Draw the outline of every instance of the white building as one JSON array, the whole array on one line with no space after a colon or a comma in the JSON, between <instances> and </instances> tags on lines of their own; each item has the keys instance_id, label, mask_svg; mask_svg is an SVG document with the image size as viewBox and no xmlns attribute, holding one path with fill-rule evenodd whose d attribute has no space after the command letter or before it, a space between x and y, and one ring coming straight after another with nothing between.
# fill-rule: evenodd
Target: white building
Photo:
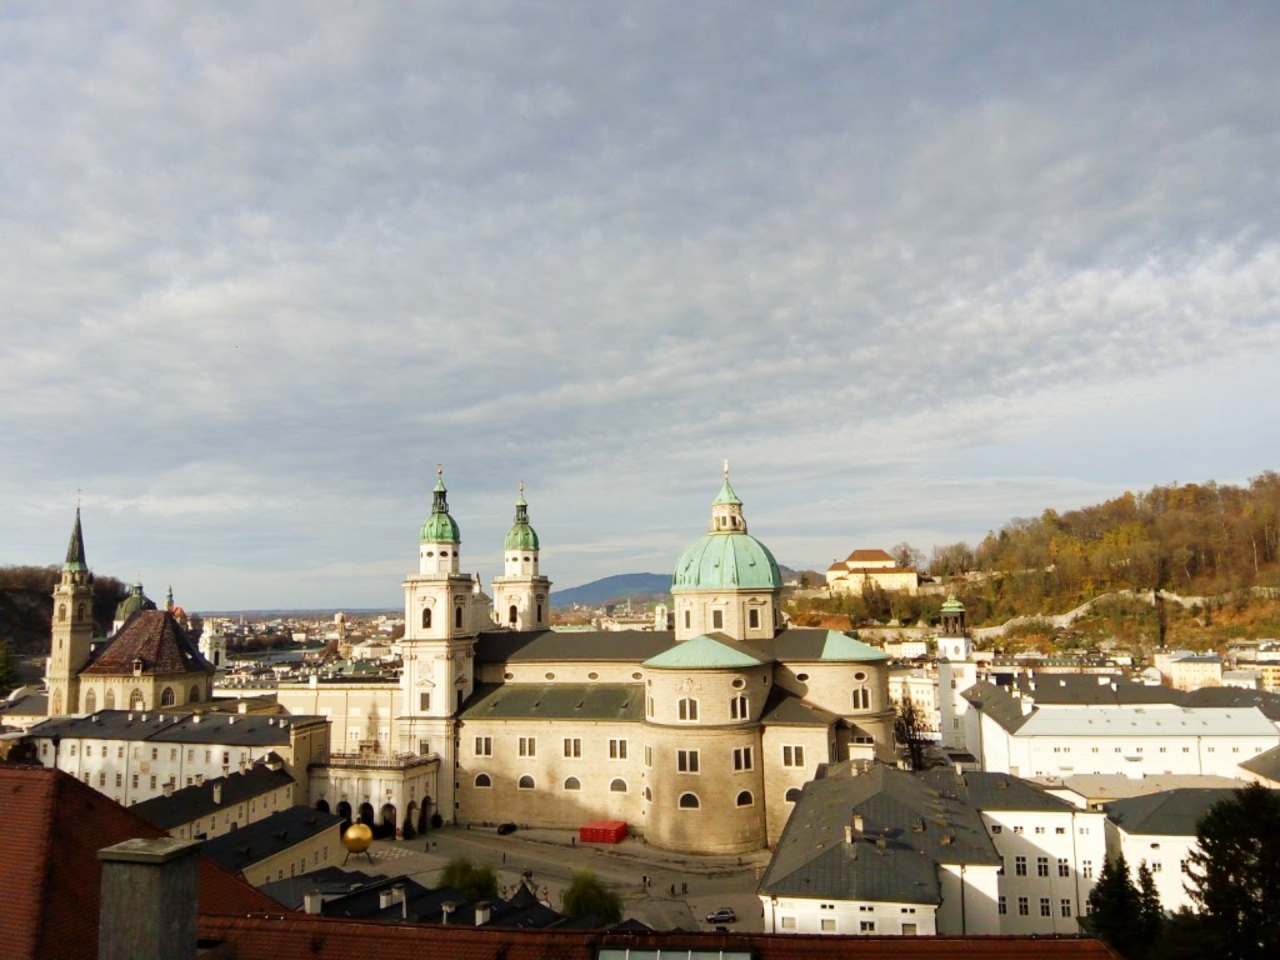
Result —
<instances>
[{"instance_id":1,"label":"white building","mask_svg":"<svg viewBox=\"0 0 1280 960\"><path fill-rule=\"evenodd\" d=\"M1081 810L1018 779L997 774L936 771L916 775L881 766L851 777L851 765L839 765L805 787L759 887L767 931L776 932L896 935L927 934L1073 934L1106 854L1105 816L1100 812Z\"/></svg>"},{"instance_id":2,"label":"white building","mask_svg":"<svg viewBox=\"0 0 1280 960\"><path fill-rule=\"evenodd\" d=\"M1186 707L1173 703L1116 704L1111 706L1054 704L1045 706L1037 702L1034 695L982 682L963 694L971 708L965 721L966 744L983 769L1030 777L1067 777L1080 773L1103 774L1120 773L1136 778L1156 774L1196 774L1240 778L1239 764L1280 744L1280 732L1258 707Z\"/></svg>"}]
</instances>

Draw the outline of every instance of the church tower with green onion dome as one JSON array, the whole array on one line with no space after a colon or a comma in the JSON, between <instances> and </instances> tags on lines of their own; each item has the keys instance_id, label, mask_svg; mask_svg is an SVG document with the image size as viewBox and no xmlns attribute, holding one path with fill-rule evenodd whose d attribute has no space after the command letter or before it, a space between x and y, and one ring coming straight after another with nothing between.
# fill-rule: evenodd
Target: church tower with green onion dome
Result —
<instances>
[{"instance_id":1,"label":"church tower with green onion dome","mask_svg":"<svg viewBox=\"0 0 1280 960\"><path fill-rule=\"evenodd\" d=\"M524 496L524 484L520 482L514 522L505 538L503 575L494 578L494 620L501 626L516 630L537 630L549 627L549 602L551 582L539 573L539 537L529 522L527 501Z\"/></svg>"},{"instance_id":2,"label":"church tower with green onion dome","mask_svg":"<svg viewBox=\"0 0 1280 960\"><path fill-rule=\"evenodd\" d=\"M438 466L431 513L420 528L418 551L419 570L404 579L405 609L405 634L400 644L403 663L401 678L401 712L397 724L400 753L441 756L441 771L452 771L458 711L474 689L474 650L478 632L489 625L490 599L483 593L478 576L460 572L460 529L450 512L442 467ZM436 810L447 820L452 820L454 799L452 776L443 774L438 784L439 796L432 798Z\"/></svg>"}]
</instances>

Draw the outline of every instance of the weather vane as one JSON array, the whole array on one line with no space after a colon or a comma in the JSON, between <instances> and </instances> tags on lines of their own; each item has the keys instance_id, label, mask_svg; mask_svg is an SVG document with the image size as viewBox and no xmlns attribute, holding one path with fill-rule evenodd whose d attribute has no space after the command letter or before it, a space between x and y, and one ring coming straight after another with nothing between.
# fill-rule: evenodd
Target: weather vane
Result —
<instances>
[{"instance_id":1,"label":"weather vane","mask_svg":"<svg viewBox=\"0 0 1280 960\"><path fill-rule=\"evenodd\" d=\"M729 462L726 457L723 462L723 472L726 479L728 478L729 472Z\"/></svg>"},{"instance_id":2,"label":"weather vane","mask_svg":"<svg viewBox=\"0 0 1280 960\"><path fill-rule=\"evenodd\" d=\"M443 467L442 463L437 463L436 472L438 477L442 477L443 471Z\"/></svg>"}]
</instances>

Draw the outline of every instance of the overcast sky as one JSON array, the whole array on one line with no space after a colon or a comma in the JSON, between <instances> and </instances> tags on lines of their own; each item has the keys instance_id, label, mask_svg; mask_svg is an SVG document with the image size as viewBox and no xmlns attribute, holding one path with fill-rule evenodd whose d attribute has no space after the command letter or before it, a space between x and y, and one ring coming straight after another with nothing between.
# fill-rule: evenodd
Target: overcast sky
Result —
<instances>
[{"instance_id":1,"label":"overcast sky","mask_svg":"<svg viewBox=\"0 0 1280 960\"><path fill-rule=\"evenodd\" d=\"M468 569L496 575L518 481L524 480L547 574L562 588L618 572L669 572L681 547L704 531L726 456L751 529L785 565L821 568L855 548L977 540L1012 517L1064 510L1171 481L1240 482L1276 466L1280 321L1280 16L1275 3L1018 3L468 2L451 3L3 3L0 12L0 564L60 562L80 487L89 560L98 573L142 579L154 598L170 583L187 609L397 606L441 461Z\"/></svg>"}]
</instances>

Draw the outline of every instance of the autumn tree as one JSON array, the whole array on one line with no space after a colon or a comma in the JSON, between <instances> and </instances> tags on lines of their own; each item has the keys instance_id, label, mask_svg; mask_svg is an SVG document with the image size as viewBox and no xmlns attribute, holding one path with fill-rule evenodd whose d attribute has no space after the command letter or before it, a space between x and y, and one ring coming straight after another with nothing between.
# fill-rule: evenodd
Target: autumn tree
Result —
<instances>
[{"instance_id":1,"label":"autumn tree","mask_svg":"<svg viewBox=\"0 0 1280 960\"><path fill-rule=\"evenodd\" d=\"M622 902L618 894L606 887L595 874L589 871L579 871L574 874L572 881L562 898L562 908L567 915L577 917L596 917L605 925L612 925L620 922L622 918Z\"/></svg>"},{"instance_id":2,"label":"autumn tree","mask_svg":"<svg viewBox=\"0 0 1280 960\"><path fill-rule=\"evenodd\" d=\"M905 691L902 701L895 701L894 735L898 745L906 749L908 762L912 770L927 770L927 749L932 741L927 732L925 720L909 693Z\"/></svg>"}]
</instances>

